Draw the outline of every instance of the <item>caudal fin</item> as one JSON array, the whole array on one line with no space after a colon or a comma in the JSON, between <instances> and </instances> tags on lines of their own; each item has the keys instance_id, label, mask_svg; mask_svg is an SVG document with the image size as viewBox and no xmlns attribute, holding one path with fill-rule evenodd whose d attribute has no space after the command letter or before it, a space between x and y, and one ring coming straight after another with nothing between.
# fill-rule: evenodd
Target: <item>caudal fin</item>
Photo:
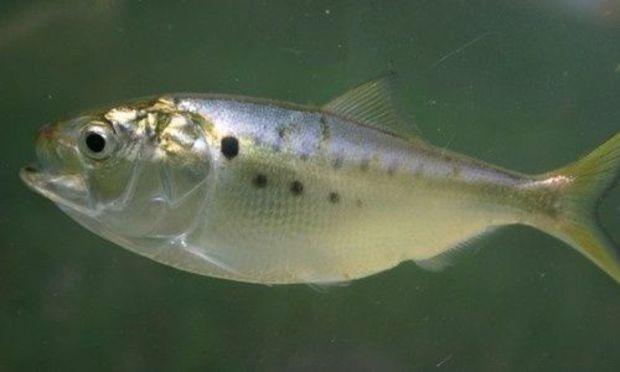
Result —
<instances>
[{"instance_id":1,"label":"caudal fin","mask_svg":"<svg viewBox=\"0 0 620 372\"><path fill-rule=\"evenodd\" d=\"M620 133L618 133L587 156L578 161L544 176L548 180L559 179L566 182L559 200L559 213L556 223L543 227L546 231L568 243L588 258L618 282L620 282L620 249L604 231L597 218L597 208L605 193L616 184L620 176Z\"/></svg>"}]
</instances>

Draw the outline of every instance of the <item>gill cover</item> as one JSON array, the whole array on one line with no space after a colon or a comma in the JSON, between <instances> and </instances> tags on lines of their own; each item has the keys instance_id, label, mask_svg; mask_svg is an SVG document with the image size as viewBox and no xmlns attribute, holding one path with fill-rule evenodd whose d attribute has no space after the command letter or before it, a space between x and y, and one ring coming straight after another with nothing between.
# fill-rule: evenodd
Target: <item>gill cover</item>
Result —
<instances>
[{"instance_id":1,"label":"gill cover","mask_svg":"<svg viewBox=\"0 0 620 372\"><path fill-rule=\"evenodd\" d=\"M91 222L78 221L108 238L116 237L125 239L174 237L187 232L188 227L193 225L193 220L199 212L205 198L205 186L210 167L210 156L200 117L190 113L176 111L173 106L162 107L161 100L152 107L143 111L127 109L113 109L104 116L110 122L119 138L120 146L117 152L105 160L95 162L86 179L93 203L95 213ZM95 224L103 225L94 229Z\"/></svg>"}]
</instances>

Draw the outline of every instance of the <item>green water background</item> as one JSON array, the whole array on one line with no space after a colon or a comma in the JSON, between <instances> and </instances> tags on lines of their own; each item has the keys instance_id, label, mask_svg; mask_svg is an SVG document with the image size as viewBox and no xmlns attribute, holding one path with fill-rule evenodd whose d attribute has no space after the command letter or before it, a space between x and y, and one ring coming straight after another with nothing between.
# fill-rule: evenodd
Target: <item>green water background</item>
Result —
<instances>
[{"instance_id":1,"label":"green water background","mask_svg":"<svg viewBox=\"0 0 620 372\"><path fill-rule=\"evenodd\" d=\"M19 168L34 159L33 137L37 127L70 113L129 98L175 91L236 93L319 105L348 87L392 69L400 74L398 93L421 132L430 142L523 172L542 172L572 161L620 129L620 4L616 1L596 0L500 1L468 0L406 1L0 1L0 370L21 370L293 370L474 370L479 371L620 370L620 286L563 243L530 228L510 227L475 242L453 267L439 274L422 271L410 263L350 285L321 292L302 285L269 287L225 281L188 274L144 259L91 234L62 214L54 205L26 189L17 176ZM614 190L604 203L600 215L611 234L620 241L620 191Z\"/></svg>"}]
</instances>

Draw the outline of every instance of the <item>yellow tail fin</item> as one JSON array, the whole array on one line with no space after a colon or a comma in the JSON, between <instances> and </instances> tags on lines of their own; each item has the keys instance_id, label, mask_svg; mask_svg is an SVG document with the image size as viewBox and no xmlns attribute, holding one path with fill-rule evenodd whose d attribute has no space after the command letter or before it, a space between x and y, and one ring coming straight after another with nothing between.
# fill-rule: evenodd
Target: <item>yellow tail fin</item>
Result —
<instances>
[{"instance_id":1,"label":"yellow tail fin","mask_svg":"<svg viewBox=\"0 0 620 372\"><path fill-rule=\"evenodd\" d=\"M591 153L575 163L546 175L547 179L554 177L564 177L568 182L566 188L562 190L560 202L558 223L544 228L548 232L566 242L587 257L618 282L620 282L620 252L617 246L605 232L598 221L597 214L597 209L605 193L615 185L620 175L620 133L618 133Z\"/></svg>"}]
</instances>

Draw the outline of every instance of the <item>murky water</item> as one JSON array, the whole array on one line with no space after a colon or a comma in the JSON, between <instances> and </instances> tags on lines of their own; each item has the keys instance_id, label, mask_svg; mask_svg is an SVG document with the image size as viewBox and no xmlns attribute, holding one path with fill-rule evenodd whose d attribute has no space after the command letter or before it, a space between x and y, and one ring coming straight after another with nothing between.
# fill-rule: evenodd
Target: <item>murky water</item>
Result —
<instances>
[{"instance_id":1,"label":"murky water","mask_svg":"<svg viewBox=\"0 0 620 372\"><path fill-rule=\"evenodd\" d=\"M78 226L47 201L27 190L17 177L19 167L34 159L33 136L39 125L74 112L133 97L176 91L236 93L319 105L348 87L392 69L398 72L402 83L398 92L421 134L433 143L523 172L541 172L570 162L620 129L620 3L610 0L484 1L146 1L1 1L0 6L0 110L1 116L0 157L0 370L306 370L541 370L619 370L620 286L564 244L529 228L510 227L475 242L453 267L439 274L424 272L411 263L344 287L320 292L303 285L272 287L236 283L192 275L155 263L110 244ZM601 217L611 234L620 241L620 190L614 190L602 206Z\"/></svg>"}]
</instances>

